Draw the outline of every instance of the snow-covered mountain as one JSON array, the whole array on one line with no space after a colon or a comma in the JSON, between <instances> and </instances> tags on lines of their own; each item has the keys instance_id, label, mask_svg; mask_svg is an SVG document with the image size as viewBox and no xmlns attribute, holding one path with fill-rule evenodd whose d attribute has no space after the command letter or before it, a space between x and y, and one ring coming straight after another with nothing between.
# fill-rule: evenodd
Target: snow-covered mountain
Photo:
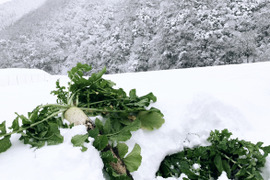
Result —
<instances>
[{"instance_id":1,"label":"snow-covered mountain","mask_svg":"<svg viewBox=\"0 0 270 180\"><path fill-rule=\"evenodd\" d=\"M270 103L270 62L250 64L187 69L158 71L138 73L131 73L112 75L107 75L103 78L115 81L118 87L122 87L127 91L136 87L139 96L152 91L158 99L154 106L158 108L165 114L165 124L159 129L152 132L141 130L134 132L132 137L127 143L131 148L136 143L140 144L142 151L142 163L139 169L132 174L135 180L146 180L163 179L155 176L160 163L166 155L182 150L184 146L205 145L210 130L227 128L233 133L233 137L250 141L255 143L261 141L266 145L270 145L269 133ZM79 126L72 129L61 131L65 139L63 144L52 146L46 146L40 149L32 149L18 140L19 136L14 134L11 138L13 146L6 152L0 154L0 165L1 179L8 180L26 179L31 180L57 180L61 179L70 180L87 180L104 179L102 172L103 165L98 153L90 142L86 145L89 149L85 152L81 152L79 147L73 147L70 140L73 135L85 133L85 127ZM68 82L67 76L52 76L40 71L15 69L8 70L0 70L1 81L9 81L0 85L1 113L0 122L6 120L9 126L15 116L14 111L24 115L39 104L54 103L55 99L50 93L55 87L55 81L59 78L62 85ZM270 179L270 157L267 157L266 167L261 171L265 180ZM183 141L188 139L189 143Z\"/></svg>"},{"instance_id":2,"label":"snow-covered mountain","mask_svg":"<svg viewBox=\"0 0 270 180\"><path fill-rule=\"evenodd\" d=\"M46 2L46 0L3 0L5 1L0 1L0 31L5 28L14 24L15 23L25 15L32 11L36 10Z\"/></svg>"},{"instance_id":3,"label":"snow-covered mountain","mask_svg":"<svg viewBox=\"0 0 270 180\"><path fill-rule=\"evenodd\" d=\"M74 66L79 62L91 64L99 70L105 65L110 73L117 73L180 68L233 64L269 61L270 50L269 45L270 24L268 20L270 16L270 1L262 0L238 0L233 1L211 0L204 1L190 0L182 0L176 1L164 0L58 0L14 0L0 5L0 27L6 27L0 33L0 67L5 68L18 67L42 69L52 74L66 74L67 70Z\"/></svg>"}]
</instances>

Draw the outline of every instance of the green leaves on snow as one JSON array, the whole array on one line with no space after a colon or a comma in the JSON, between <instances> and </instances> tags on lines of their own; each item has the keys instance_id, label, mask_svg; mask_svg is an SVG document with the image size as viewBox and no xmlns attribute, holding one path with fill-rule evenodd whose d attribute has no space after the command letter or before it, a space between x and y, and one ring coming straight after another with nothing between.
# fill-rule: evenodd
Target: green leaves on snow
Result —
<instances>
[{"instance_id":1,"label":"green leaves on snow","mask_svg":"<svg viewBox=\"0 0 270 180\"><path fill-rule=\"evenodd\" d=\"M130 172L132 172L136 171L139 167L141 163L142 158L141 153L141 149L139 145L137 144L136 143L133 149L130 154L127 155L123 160L127 168Z\"/></svg>"},{"instance_id":2,"label":"green leaves on snow","mask_svg":"<svg viewBox=\"0 0 270 180\"><path fill-rule=\"evenodd\" d=\"M60 133L59 127L68 128L59 115L66 111L71 106L76 106L84 111L87 115L92 117L101 116L101 118L95 120L93 129L89 130L86 134L74 136L71 141L74 146L82 148L81 151L86 151L85 143L89 143L89 137L94 138L93 145L99 151L104 164L104 169L109 175L111 179L127 180L132 178L129 172L135 171L139 168L142 159L140 146L137 143L128 155L128 146L122 142L131 138L132 132L140 129L153 130L160 128L164 122L163 114L156 108L148 108L151 103L158 100L152 93L139 97L135 89L130 90L128 94L121 88L114 88L115 82L101 78L106 71L106 67L97 73L91 73L92 67L86 64L78 63L76 67L72 68L68 73L70 80L67 87L61 86L59 81L56 82L56 90L50 92L57 97L57 104L51 104L42 106L38 106L26 116L17 114L8 133L5 122L0 123L0 153L5 151L11 147L11 143L10 138L12 134L17 133L21 134L20 140L27 144L39 148L45 145L55 145L63 142L63 137ZM197 147L193 149L185 149L181 152L166 157L162 163L157 174L164 177L175 176L180 176L182 172L187 175L189 179L210 179L210 177L217 178L224 170L227 174L228 178L247 179L262 179L260 172L260 168L264 166L266 156L270 153L270 146L262 147L262 143L253 144L246 141L235 139L230 139L231 134L228 130L218 131L212 131L208 140L212 146L201 147ZM124 169L121 174L116 168L119 164ZM196 169L192 167L195 164L199 164L200 168ZM87 77L84 75L92 75Z\"/></svg>"},{"instance_id":3,"label":"green leaves on snow","mask_svg":"<svg viewBox=\"0 0 270 180\"><path fill-rule=\"evenodd\" d=\"M34 109L31 113L28 113L28 117L26 117L22 115L18 115L16 119L13 122L12 126L13 130L17 129L18 133L22 134L21 135L20 140L22 140L25 144L29 144L33 147L35 147L39 148L45 145L45 144L50 145L54 145L59 144L63 142L63 137L60 133L59 127L63 127L62 120L58 117L58 113L61 112L55 109L47 107L45 108L36 107L38 108ZM23 126L19 127L18 128L18 120L21 120Z\"/></svg>"},{"instance_id":4,"label":"green leaves on snow","mask_svg":"<svg viewBox=\"0 0 270 180\"><path fill-rule=\"evenodd\" d=\"M74 136L71 140L73 146L82 148L81 151L86 151L85 143L89 143L89 137L94 138L93 145L97 150L101 151L101 156L105 165L105 170L113 179L117 178L124 179L132 179L129 173L137 170L141 163L142 158L140 154L141 150L140 146L136 144L131 152L127 156L128 148L123 142L129 140L132 135L132 131L136 131L142 128L148 130L152 130L160 128L164 122L163 115L158 109L154 108L149 109L148 107L152 102L156 102L157 98L151 93L139 97L135 89L130 90L128 94L121 88L114 88L115 83L111 81L102 78L106 71L106 67L97 73L91 73L92 67L89 65L79 63L67 73L70 80L67 87L61 86L59 81L56 82L56 89L50 93L57 97L57 104L50 104L37 106L32 112L29 112L27 116L17 114L17 116L12 123L9 134L6 130L5 121L0 126L0 153L6 151L11 145L10 136L15 133L21 134L20 140L25 144L29 144L33 147L39 148L45 145L55 145L63 142L63 137L60 133L59 128L73 127L63 124L63 113L67 111L70 107L75 106L83 110L86 115L94 117L99 116L92 125L86 134ZM121 163L126 173L122 174L113 168ZM84 75L90 75L89 77Z\"/></svg>"},{"instance_id":5,"label":"green leaves on snow","mask_svg":"<svg viewBox=\"0 0 270 180\"><path fill-rule=\"evenodd\" d=\"M160 128L165 121L163 118L163 114L162 114L158 111L142 111L138 114L138 118L141 122L142 129L143 128L148 130L152 130ZM154 110L154 108L151 109Z\"/></svg>"},{"instance_id":6,"label":"green leaves on snow","mask_svg":"<svg viewBox=\"0 0 270 180\"><path fill-rule=\"evenodd\" d=\"M0 125L1 129L0 138L2 138L0 141L1 148L0 152L3 152L8 149L11 145L10 140L10 136L15 133L21 134L20 140L22 140L24 144L29 144L33 147L39 148L45 145L45 144L50 145L55 145L63 142L63 138L59 131L59 127L64 127L61 118L57 117L59 112L61 112L53 108L45 107L47 108L41 108L38 106L31 112L29 112L27 118L26 116L17 114L17 117L13 120L11 128L9 127L12 131L8 133L6 132L5 121Z\"/></svg>"},{"instance_id":7,"label":"green leaves on snow","mask_svg":"<svg viewBox=\"0 0 270 180\"><path fill-rule=\"evenodd\" d=\"M10 136L11 135L1 137L1 135L5 135L6 133L6 124L5 124L6 122L5 121L1 123L0 126L0 153L4 152L11 147Z\"/></svg>"},{"instance_id":8,"label":"green leaves on snow","mask_svg":"<svg viewBox=\"0 0 270 180\"><path fill-rule=\"evenodd\" d=\"M103 160L104 161L109 159L114 161L107 149L114 148L118 149L119 156L123 161L130 173L131 172L138 168L140 163L131 164L131 161L135 161L134 157L141 161L140 150L138 145L135 146L133 152L130 156L124 157L127 152L127 147L122 142L129 140L132 135L132 131L136 131L141 128L148 130L152 130L160 128L164 122L163 115L159 110L155 108L147 109L151 102L156 102L157 98L152 93L139 97L137 94L135 89L130 90L128 96L122 88L116 89L112 87L116 84L101 77L106 71L105 67L100 73L94 73L89 77L84 77L85 73L89 73L92 68L87 65L79 64L73 68L68 74L71 81L68 88L61 87L58 82L57 85L58 91L51 92L56 95L60 99L59 102L65 103L66 99L70 99L72 97L77 97L73 101L74 103L76 99L76 105L83 108L84 111L90 116L103 116L100 119L96 118L95 123L95 129L89 130L88 136L94 138L93 145L96 149L102 152ZM109 162L105 169L112 177L118 177L117 172L110 168L110 164ZM76 136L79 142L77 145L83 148L83 144L86 137L86 136Z\"/></svg>"},{"instance_id":9,"label":"green leaves on snow","mask_svg":"<svg viewBox=\"0 0 270 180\"><path fill-rule=\"evenodd\" d=\"M128 155L128 147L127 145L123 143L119 143L116 148L118 153L119 157L124 164L126 168L129 172L133 172L137 170L139 167L141 163L142 158L141 153L141 149L139 145L137 144L135 144L135 145L131 152ZM123 174L120 173L120 174L113 168L115 165L115 164L119 163L119 158L118 160L111 149L104 151L101 152L101 156L103 160L105 169L112 179L121 179L125 180L132 179L127 173Z\"/></svg>"},{"instance_id":10,"label":"green leaves on snow","mask_svg":"<svg viewBox=\"0 0 270 180\"><path fill-rule=\"evenodd\" d=\"M117 146L118 153L120 158L125 158L123 157L127 154L128 150L128 146L126 144L122 143L118 143Z\"/></svg>"},{"instance_id":11,"label":"green leaves on snow","mask_svg":"<svg viewBox=\"0 0 270 180\"><path fill-rule=\"evenodd\" d=\"M139 167L141 163L142 158L141 153L141 149L139 145L137 144L136 143L132 151L126 156L126 155L128 152L128 147L127 145L123 143L119 143L117 146L118 153L120 158L122 158L126 166L129 171L129 172L133 172L137 170Z\"/></svg>"},{"instance_id":12,"label":"green leaves on snow","mask_svg":"<svg viewBox=\"0 0 270 180\"><path fill-rule=\"evenodd\" d=\"M228 178L233 179L241 179L260 180L264 180L260 174L260 170L264 165L266 161L266 158L270 152L269 146L265 147L262 147L262 141L255 144L247 141L235 139L230 139L231 133L226 129L221 132L216 130L211 132L208 141L212 144L209 146L201 147L197 147L193 149L187 148L180 152L166 157L161 164L159 169L157 173L158 176L167 177L175 176L178 177L183 173L187 175L189 179L204 179L206 180L211 178L217 179L221 174L224 170L226 173ZM199 164L200 168L196 169L192 168L194 164Z\"/></svg>"},{"instance_id":13,"label":"green leaves on snow","mask_svg":"<svg viewBox=\"0 0 270 180\"><path fill-rule=\"evenodd\" d=\"M82 147L81 151L83 152L87 150L87 149L84 145L85 142L89 142L88 139L89 135L87 134L83 135L76 135L73 137L72 137L71 141L74 146L77 147Z\"/></svg>"}]
</instances>

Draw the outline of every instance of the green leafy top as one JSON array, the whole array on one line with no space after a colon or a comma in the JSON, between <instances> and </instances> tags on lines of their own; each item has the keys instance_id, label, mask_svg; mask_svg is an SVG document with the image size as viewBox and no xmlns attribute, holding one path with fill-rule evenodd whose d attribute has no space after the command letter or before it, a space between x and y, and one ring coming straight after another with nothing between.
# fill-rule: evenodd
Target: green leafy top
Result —
<instances>
[{"instance_id":1,"label":"green leafy top","mask_svg":"<svg viewBox=\"0 0 270 180\"><path fill-rule=\"evenodd\" d=\"M112 87L116 84L111 81L102 78L102 76L106 71L106 67L101 71L97 73L92 73L90 77L87 78L83 76L85 73L92 70L92 67L86 64L82 64L78 63L76 67L72 68L68 73L68 75L71 81L69 84L69 87L60 86L58 81L57 84L57 90L51 92L56 95L60 103L67 104L67 99L70 99L70 97L76 97L78 102L77 106L81 107L96 108L105 108L105 107L116 110L129 110L134 108L140 110L150 105L151 102L156 102L157 98L151 93L141 97L138 97L134 88L129 93L129 97L122 88L116 89Z\"/></svg>"},{"instance_id":2,"label":"green leafy top","mask_svg":"<svg viewBox=\"0 0 270 180\"><path fill-rule=\"evenodd\" d=\"M149 110L145 109L150 105L151 102L156 102L157 98L152 93L139 97L136 93L135 89L130 90L129 97L122 88L117 89L113 87L116 84L111 81L102 78L102 76L106 71L106 67L101 71L97 73L92 73L90 77L87 78L83 76L85 73L89 73L92 69L92 67L86 64L82 64L78 63L76 67L72 68L68 73L70 80L69 87L60 86L59 81L56 84L57 90L51 92L56 95L60 104L69 104L68 101L72 100L74 104L84 110L89 116L101 115L105 118L109 119L108 121L112 123L112 128L116 131L118 131L124 127L132 123L133 120L138 119L141 121L141 126L146 129L151 130L158 128L164 123L163 115L157 108L152 108Z\"/></svg>"},{"instance_id":3,"label":"green leafy top","mask_svg":"<svg viewBox=\"0 0 270 180\"><path fill-rule=\"evenodd\" d=\"M68 73L70 80L67 87L61 86L59 81L56 82L56 90L52 91L52 94L57 96L57 104L50 104L37 106L33 111L28 113L28 117L17 114L17 118L13 122L12 127L9 127L13 131L7 134L5 130L0 135L5 137L14 133L19 133L22 135L20 139L25 143L30 144L34 147L41 147L46 144L54 144L61 143L63 139L58 130L59 127L64 127L62 120L59 116L72 106L76 106L83 110L87 115L92 116L102 115L103 119L102 122L97 119L95 123L98 133L101 137L97 137L95 145L99 146L100 150L105 148L105 142L116 142L128 140L131 136L131 131L135 131L142 127L143 129L153 130L160 127L164 123L163 114L156 108L147 109L151 102L156 102L157 98L152 93L139 97L134 88L130 91L128 96L122 88L117 89L112 87L116 84L111 81L101 78L106 71L106 68L97 73L92 73L90 77L85 77L84 74L89 73L93 69L90 65L78 63L77 66L72 68ZM19 121L23 121L19 127ZM97 140L101 140L102 144Z\"/></svg>"},{"instance_id":4,"label":"green leafy top","mask_svg":"<svg viewBox=\"0 0 270 180\"><path fill-rule=\"evenodd\" d=\"M208 141L212 143L210 146L202 147L197 147L193 149L187 148L180 152L166 157L162 163L157 174L164 177L178 176L182 173L186 174L190 179L204 179L206 180L211 178L217 179L221 174L224 170L226 173L228 178L233 179L241 179L260 180L264 180L260 174L260 170L264 165L266 161L266 158L270 152L270 146L262 147L263 143L259 142L255 144L247 141L235 139L230 139L231 134L226 128L220 132L216 130L211 132ZM200 169L194 169L193 166L195 163L200 165Z\"/></svg>"}]
</instances>

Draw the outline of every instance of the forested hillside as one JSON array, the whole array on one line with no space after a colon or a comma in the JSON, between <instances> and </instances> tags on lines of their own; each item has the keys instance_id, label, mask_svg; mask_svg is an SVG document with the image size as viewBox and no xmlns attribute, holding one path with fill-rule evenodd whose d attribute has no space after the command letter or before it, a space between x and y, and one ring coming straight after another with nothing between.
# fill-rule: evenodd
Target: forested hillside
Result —
<instances>
[{"instance_id":1,"label":"forested hillside","mask_svg":"<svg viewBox=\"0 0 270 180\"><path fill-rule=\"evenodd\" d=\"M266 0L135 0L61 0L56 2L52 0L49 0L38 10L28 14L12 26L7 27L0 32L0 67L4 68L11 67L39 68L53 74L63 74L78 62L89 63L98 70L106 66L109 73L127 72L194 67L263 61L268 61L270 56L270 2Z\"/></svg>"},{"instance_id":2,"label":"forested hillside","mask_svg":"<svg viewBox=\"0 0 270 180\"><path fill-rule=\"evenodd\" d=\"M25 0L6 0L2 1L0 0L0 30L4 29L4 28L13 24L23 16L31 11L36 9L43 5L46 0L37 0L33 1Z\"/></svg>"}]
</instances>

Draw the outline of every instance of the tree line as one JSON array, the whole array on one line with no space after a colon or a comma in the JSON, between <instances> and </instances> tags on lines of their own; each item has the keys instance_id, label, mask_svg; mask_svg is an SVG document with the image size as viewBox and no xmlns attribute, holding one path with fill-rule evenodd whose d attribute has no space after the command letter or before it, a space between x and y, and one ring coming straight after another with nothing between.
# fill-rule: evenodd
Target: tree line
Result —
<instances>
[{"instance_id":1,"label":"tree line","mask_svg":"<svg viewBox=\"0 0 270 180\"><path fill-rule=\"evenodd\" d=\"M103 0L99 1L77 0L65 0L58 10L39 20L35 25L31 24L24 31L2 38L0 33L0 68L15 67L38 68L53 74L66 74L67 70L79 62L91 64L97 71L106 66L109 73L129 72L196 67L268 61L270 56L270 11L270 2L263 0L157 0L123 0L113 1Z\"/></svg>"}]
</instances>

